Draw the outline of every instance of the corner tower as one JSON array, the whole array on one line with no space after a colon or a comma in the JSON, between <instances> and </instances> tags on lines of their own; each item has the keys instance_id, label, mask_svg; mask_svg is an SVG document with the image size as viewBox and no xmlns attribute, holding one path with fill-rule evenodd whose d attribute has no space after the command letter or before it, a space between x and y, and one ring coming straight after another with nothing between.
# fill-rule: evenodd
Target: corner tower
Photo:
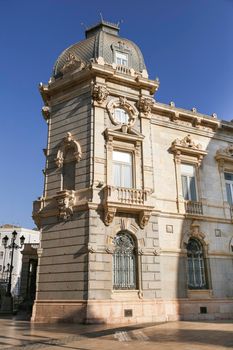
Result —
<instances>
[{"instance_id":1,"label":"corner tower","mask_svg":"<svg viewBox=\"0 0 233 350\"><path fill-rule=\"evenodd\" d=\"M78 322L117 322L162 320L165 316L159 305L160 285L159 240L157 226L157 212L153 203L154 181L153 157L151 127L150 121L153 96L159 85L158 81L149 80L142 53L134 42L119 37L119 26L102 21L100 23L86 30L86 39L66 49L58 58L54 66L53 75L47 85L40 84L40 91L45 104L42 110L44 118L48 124L48 141L45 153L46 158L44 191L43 196L34 202L33 217L42 232L42 236L38 272L36 300L33 309L32 321L39 322L73 321Z\"/></svg>"}]
</instances>

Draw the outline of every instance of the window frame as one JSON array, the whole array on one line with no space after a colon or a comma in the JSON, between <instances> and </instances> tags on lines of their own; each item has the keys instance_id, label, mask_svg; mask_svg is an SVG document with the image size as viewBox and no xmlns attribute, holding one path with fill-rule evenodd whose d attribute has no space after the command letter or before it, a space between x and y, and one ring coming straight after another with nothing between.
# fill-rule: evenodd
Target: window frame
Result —
<instances>
[{"instance_id":1,"label":"window frame","mask_svg":"<svg viewBox=\"0 0 233 350\"><path fill-rule=\"evenodd\" d=\"M198 188L197 177L197 170L195 164L188 163L182 162L181 165L180 169L181 175L181 179L182 191L183 197L185 201L198 202L199 200ZM186 172L186 173L182 171L182 165L185 165L193 168L193 171L194 175L192 176ZM186 187L188 198L185 198L185 195L183 185L183 178L184 176L187 180L187 189ZM193 197L192 193L191 184L191 179L195 179L194 180L195 189L194 187L195 193L195 199L191 198Z\"/></svg>"},{"instance_id":2,"label":"window frame","mask_svg":"<svg viewBox=\"0 0 233 350\"><path fill-rule=\"evenodd\" d=\"M113 240L114 250L113 249L112 260L112 288L114 292L119 291L133 291L138 290L139 286L138 266L139 264L137 250L137 243L134 237L128 231L122 230L121 229L115 236ZM131 255L129 255L126 251L124 258L120 258L120 263L124 263L125 261L130 259L125 259L125 257L133 256L133 276L131 276L129 268L126 271L128 278L120 278L120 284L124 283L122 281L126 282L126 280L132 279L134 283L132 287L128 286L117 286L115 283L116 279L117 281L116 275L116 273L117 275L119 270L123 270L122 268L123 264L119 269L119 262L116 263L118 253L116 253L116 249L117 249L116 245L114 243L114 239L115 241L117 237L121 236L119 235L128 237L131 242L134 246ZM116 264L118 268L116 270L115 268ZM129 262L127 262L128 267L129 267ZM124 253L120 254L123 255ZM124 266L126 266L125 263Z\"/></svg>"},{"instance_id":3,"label":"window frame","mask_svg":"<svg viewBox=\"0 0 233 350\"><path fill-rule=\"evenodd\" d=\"M128 68L129 66L129 57L128 53L118 50L116 50L115 53L115 63L118 65L120 65ZM119 59L121 63L118 63L118 61ZM125 60L126 64L123 63Z\"/></svg>"},{"instance_id":4,"label":"window frame","mask_svg":"<svg viewBox=\"0 0 233 350\"><path fill-rule=\"evenodd\" d=\"M188 289L191 290L205 290L209 289L208 277L206 260L206 256L204 247L202 243L198 238L194 237L190 237L189 239L186 247L187 251L187 281ZM199 250L195 257L193 252L190 250L188 250L188 246L190 245L192 241L198 246ZM194 282L194 284L197 279L204 281L202 284L191 285L190 282L191 278L189 277L191 276L190 271L190 265L192 265L192 279ZM188 256L191 255L193 256Z\"/></svg>"},{"instance_id":5,"label":"window frame","mask_svg":"<svg viewBox=\"0 0 233 350\"><path fill-rule=\"evenodd\" d=\"M113 186L123 188L134 188L135 186L135 165L134 156L134 152L130 151L126 151L125 149L113 148L112 155L112 178ZM125 153L125 154L129 154L131 159L131 186L129 187L123 186L119 186L115 184L115 177L114 166L116 163L117 162L120 164L128 164L119 161L115 161L114 158L114 152ZM121 175L120 177L122 177L122 172Z\"/></svg>"}]
</instances>

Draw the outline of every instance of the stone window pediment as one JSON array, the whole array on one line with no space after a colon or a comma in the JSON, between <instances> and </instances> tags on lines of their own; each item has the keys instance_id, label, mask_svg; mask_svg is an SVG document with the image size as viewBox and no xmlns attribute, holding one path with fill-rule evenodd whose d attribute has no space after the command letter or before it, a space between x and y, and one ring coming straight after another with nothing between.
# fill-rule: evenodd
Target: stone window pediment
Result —
<instances>
[{"instance_id":1,"label":"stone window pediment","mask_svg":"<svg viewBox=\"0 0 233 350\"><path fill-rule=\"evenodd\" d=\"M126 125L121 125L111 129L107 128L105 131L105 136L107 141L112 141L113 139L118 140L126 141L137 142L137 141L141 143L143 141L144 137L144 135L143 135L133 128L130 127Z\"/></svg>"},{"instance_id":2,"label":"stone window pediment","mask_svg":"<svg viewBox=\"0 0 233 350\"><path fill-rule=\"evenodd\" d=\"M200 164L203 158L207 153L207 151L202 150L202 145L194 142L192 136L188 134L187 136L182 139L178 139L178 138L173 141L170 149L172 153L174 153L176 161L186 161L188 162Z\"/></svg>"},{"instance_id":3,"label":"stone window pediment","mask_svg":"<svg viewBox=\"0 0 233 350\"><path fill-rule=\"evenodd\" d=\"M233 146L232 144L224 148L217 150L216 154L215 159L223 165L224 165L225 162L230 164L233 165Z\"/></svg>"},{"instance_id":4,"label":"stone window pediment","mask_svg":"<svg viewBox=\"0 0 233 350\"><path fill-rule=\"evenodd\" d=\"M65 138L64 137L62 141L60 144L57 152L57 156L55 159L56 165L60 168L62 167L65 159L66 154L68 154L72 148L73 151L73 159L70 158L70 162L72 160L77 161L77 162L81 160L82 156L82 153L80 144L76 141L74 139L70 132L68 132Z\"/></svg>"}]
</instances>

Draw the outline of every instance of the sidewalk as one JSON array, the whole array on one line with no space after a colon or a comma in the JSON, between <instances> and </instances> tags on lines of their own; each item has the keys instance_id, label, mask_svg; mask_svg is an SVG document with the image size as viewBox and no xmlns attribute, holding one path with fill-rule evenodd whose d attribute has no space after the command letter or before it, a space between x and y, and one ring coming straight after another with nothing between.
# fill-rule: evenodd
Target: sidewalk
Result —
<instances>
[{"instance_id":1,"label":"sidewalk","mask_svg":"<svg viewBox=\"0 0 233 350\"><path fill-rule=\"evenodd\" d=\"M233 349L233 321L199 322L172 322L160 324L151 324L123 326L90 325L68 324L30 324L30 322L16 320L4 318L0 319L0 350L34 350L38 349L49 350L64 350L68 349L85 350L113 350L118 349L137 350L146 348L148 350L208 350Z\"/></svg>"}]
</instances>

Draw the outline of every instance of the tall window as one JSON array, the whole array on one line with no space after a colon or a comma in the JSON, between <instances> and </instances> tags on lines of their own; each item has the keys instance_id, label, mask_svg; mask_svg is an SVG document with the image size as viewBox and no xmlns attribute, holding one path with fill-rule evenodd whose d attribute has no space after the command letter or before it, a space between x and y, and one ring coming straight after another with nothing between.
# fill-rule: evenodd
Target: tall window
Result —
<instances>
[{"instance_id":1,"label":"tall window","mask_svg":"<svg viewBox=\"0 0 233 350\"><path fill-rule=\"evenodd\" d=\"M228 202L232 207L233 203L233 174L231 173L224 173L226 187L227 197Z\"/></svg>"},{"instance_id":2,"label":"tall window","mask_svg":"<svg viewBox=\"0 0 233 350\"><path fill-rule=\"evenodd\" d=\"M119 108L115 108L114 112L114 116L117 123L124 124L128 124L129 118L128 113L123 109Z\"/></svg>"},{"instance_id":3,"label":"tall window","mask_svg":"<svg viewBox=\"0 0 233 350\"><path fill-rule=\"evenodd\" d=\"M76 162L74 159L74 150L75 149L71 148L70 149L69 148L65 154L65 157L63 165L62 171L63 187L62 185L63 190L75 190L75 174Z\"/></svg>"},{"instance_id":4,"label":"tall window","mask_svg":"<svg viewBox=\"0 0 233 350\"><path fill-rule=\"evenodd\" d=\"M193 289L206 289L207 287L207 282L205 268L203 249L202 245L199 240L190 237L187 247L188 269L188 288Z\"/></svg>"},{"instance_id":5,"label":"tall window","mask_svg":"<svg viewBox=\"0 0 233 350\"><path fill-rule=\"evenodd\" d=\"M115 55L116 57L116 64L119 65L128 66L128 54L122 53L123 52L116 51Z\"/></svg>"},{"instance_id":6,"label":"tall window","mask_svg":"<svg viewBox=\"0 0 233 350\"><path fill-rule=\"evenodd\" d=\"M185 164L181 164L181 172L182 186L183 196L185 200L193 201L197 201L196 181L195 174L195 168L193 165Z\"/></svg>"},{"instance_id":7,"label":"tall window","mask_svg":"<svg viewBox=\"0 0 233 350\"><path fill-rule=\"evenodd\" d=\"M117 234L114 240L115 250L113 256L113 289L136 289L136 264L135 245L134 241L130 235L125 232L120 232L122 233Z\"/></svg>"},{"instance_id":8,"label":"tall window","mask_svg":"<svg viewBox=\"0 0 233 350\"><path fill-rule=\"evenodd\" d=\"M115 151L113 151L113 167L114 185L118 187L121 187L132 188L132 154L127 152Z\"/></svg>"}]
</instances>

